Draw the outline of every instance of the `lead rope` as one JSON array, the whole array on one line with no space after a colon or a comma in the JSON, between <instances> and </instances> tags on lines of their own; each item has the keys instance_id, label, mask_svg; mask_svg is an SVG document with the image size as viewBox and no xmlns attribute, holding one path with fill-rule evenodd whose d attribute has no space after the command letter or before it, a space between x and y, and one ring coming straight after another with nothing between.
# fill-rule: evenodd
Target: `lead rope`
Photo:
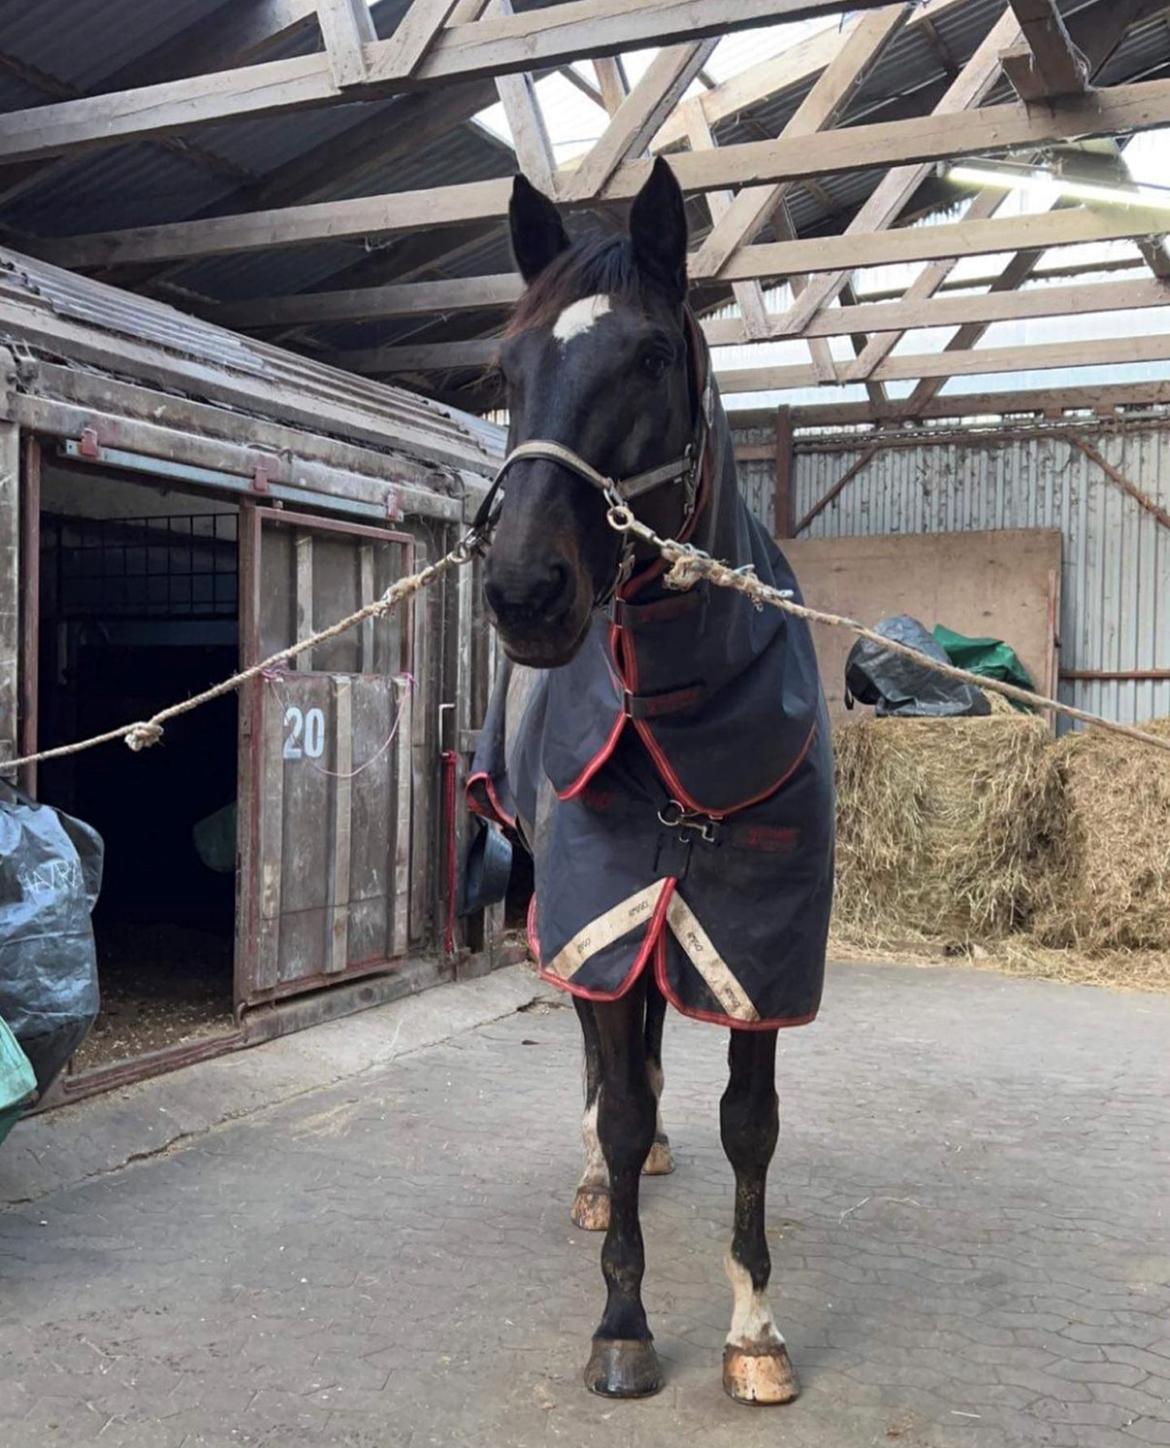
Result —
<instances>
[{"instance_id":1,"label":"lead rope","mask_svg":"<svg viewBox=\"0 0 1170 1448\"><path fill-rule=\"evenodd\" d=\"M398 580L377 599L325 629L316 632L200 693L157 712L146 720L127 724L85 740L9 760L0 760L0 772L78 753L105 743L123 739L132 751L138 752L159 742L166 722L239 688L251 679L277 671L287 662L369 619L383 617L391 613L404 601L428 587L449 571L468 563L486 542L486 535L474 526L448 554L414 574Z\"/></svg>"},{"instance_id":2,"label":"lead rope","mask_svg":"<svg viewBox=\"0 0 1170 1448\"><path fill-rule=\"evenodd\" d=\"M889 639L857 621L795 603L787 594L760 581L751 570L733 569L690 545L661 537L637 518L607 479L601 491L608 506L608 525L627 539L636 539L656 550L670 566L663 581L674 590L685 591L701 580L745 594L758 610L770 606L804 620L844 628L892 652L907 656L930 670L1042 710L1048 710L1128 738L1170 754L1170 738L1163 738L995 679L988 678L935 659L903 643ZM10 760L0 760L0 772L78 753L121 738L135 753L160 741L164 723L241 687L245 683L367 620L388 615L406 600L436 582L449 571L464 566L488 544L492 520L478 520L450 552L417 573L396 581L381 597L356 612L190 698L161 710L146 720L128 724L82 741Z\"/></svg>"},{"instance_id":3,"label":"lead rope","mask_svg":"<svg viewBox=\"0 0 1170 1448\"><path fill-rule=\"evenodd\" d=\"M690 545L662 538L635 517L628 505L610 500L607 517L610 526L621 535L634 538L654 548L670 566L662 581L673 590L686 591L700 580L745 594L759 611L767 605L804 620L844 628L889 651L904 655L937 673L988 690L1038 709L1047 709L1095 727L1117 733L1170 754L1169 740L998 680L992 679L935 659L906 644L887 637L850 618L821 611L794 602L785 590L776 589L760 580L751 568L734 569Z\"/></svg>"}]
</instances>

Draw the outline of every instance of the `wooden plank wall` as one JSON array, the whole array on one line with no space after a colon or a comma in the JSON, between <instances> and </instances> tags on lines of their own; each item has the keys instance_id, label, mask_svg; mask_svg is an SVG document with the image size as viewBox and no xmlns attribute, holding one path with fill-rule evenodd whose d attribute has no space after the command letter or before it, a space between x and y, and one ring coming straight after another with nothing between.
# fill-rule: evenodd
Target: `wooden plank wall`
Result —
<instances>
[{"instance_id":1,"label":"wooden plank wall","mask_svg":"<svg viewBox=\"0 0 1170 1448\"><path fill-rule=\"evenodd\" d=\"M1016 650L1041 692L1052 694L1056 668L1053 592L1059 586L1062 539L1058 529L1023 529L979 532L783 540L782 545L809 604L872 625L889 616L907 612L929 628L940 622L966 635L1002 638ZM814 625L814 638L833 726L853 718L844 706L844 665L856 637L844 629Z\"/></svg>"}]
</instances>

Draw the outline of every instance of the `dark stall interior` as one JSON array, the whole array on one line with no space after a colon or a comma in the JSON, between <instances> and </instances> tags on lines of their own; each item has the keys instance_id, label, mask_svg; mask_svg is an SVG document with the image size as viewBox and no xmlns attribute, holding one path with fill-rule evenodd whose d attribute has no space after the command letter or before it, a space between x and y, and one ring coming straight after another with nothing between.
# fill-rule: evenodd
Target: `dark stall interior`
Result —
<instances>
[{"instance_id":1,"label":"dark stall interior","mask_svg":"<svg viewBox=\"0 0 1170 1448\"><path fill-rule=\"evenodd\" d=\"M161 743L138 753L114 743L93 754L42 765L37 795L98 828L106 844L104 884L94 918L103 1005L95 1028L71 1064L74 1073L136 1057L231 1029L235 882L235 811L237 756L237 699L234 693L168 723ZM39 722L41 747L48 748L148 716L232 674L239 664L237 509L217 499L63 466L46 469L42 485Z\"/></svg>"}]
</instances>

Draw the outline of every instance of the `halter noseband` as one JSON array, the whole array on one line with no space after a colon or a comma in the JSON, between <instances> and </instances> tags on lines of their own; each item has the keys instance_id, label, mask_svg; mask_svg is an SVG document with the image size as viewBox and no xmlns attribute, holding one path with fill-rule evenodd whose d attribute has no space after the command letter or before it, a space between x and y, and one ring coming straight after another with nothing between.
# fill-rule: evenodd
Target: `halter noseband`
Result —
<instances>
[{"instance_id":1,"label":"halter noseband","mask_svg":"<svg viewBox=\"0 0 1170 1448\"><path fill-rule=\"evenodd\" d=\"M712 370L708 366L693 436L680 458L619 480L605 476L569 447L548 439L533 439L519 444L508 453L498 470L474 517L471 534L480 543L487 541L498 521L503 501L501 485L506 473L515 463L526 459L543 458L563 466L596 488L609 506L626 506L645 494L667 483L683 484L684 492L684 514L681 532L685 532L694 515L709 434L713 405ZM605 606L630 575L634 560L634 542L624 533L614 580L595 599L596 606Z\"/></svg>"}]
</instances>

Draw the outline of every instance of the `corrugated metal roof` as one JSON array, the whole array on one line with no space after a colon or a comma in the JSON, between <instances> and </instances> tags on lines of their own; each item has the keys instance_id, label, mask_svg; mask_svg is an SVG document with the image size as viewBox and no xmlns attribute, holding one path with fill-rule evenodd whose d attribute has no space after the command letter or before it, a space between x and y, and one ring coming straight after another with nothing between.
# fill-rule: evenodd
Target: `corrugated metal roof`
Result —
<instances>
[{"instance_id":1,"label":"corrugated metal roof","mask_svg":"<svg viewBox=\"0 0 1170 1448\"><path fill-rule=\"evenodd\" d=\"M225 0L169 0L164 4L143 4L141 0L39 0L0 0L0 32L5 52L81 90L94 90L102 80L214 13Z\"/></svg>"},{"instance_id":2,"label":"corrugated metal roof","mask_svg":"<svg viewBox=\"0 0 1170 1448\"><path fill-rule=\"evenodd\" d=\"M282 420L280 395L303 407L306 396L321 400L322 427L333 435L348 436L344 431L327 426L326 419L356 408L385 439L385 448L488 473L494 466L503 444L499 433L465 414L400 389L359 378L202 321L159 302L84 278L0 247L0 339L20 350L92 364L93 349L84 345L85 330L127 345L127 352L103 349L112 369L137 376L142 368L129 357L130 343L138 354L145 343L167 357L167 370L181 375L184 395L215 400L217 378L268 383L278 391L253 393L256 414ZM49 333L48 318L77 323L83 330L80 338ZM410 440L426 434L425 449ZM149 385L162 386L155 376L148 377Z\"/></svg>"},{"instance_id":3,"label":"corrugated metal roof","mask_svg":"<svg viewBox=\"0 0 1170 1448\"><path fill-rule=\"evenodd\" d=\"M31 235L56 236L128 226L150 225L165 219L185 219L231 194L240 184L174 151L149 142L77 154L47 166L43 177L3 209L7 222L18 231Z\"/></svg>"},{"instance_id":4,"label":"corrugated metal roof","mask_svg":"<svg viewBox=\"0 0 1170 1448\"><path fill-rule=\"evenodd\" d=\"M348 130L374 117L395 126L396 98L328 107L201 128L188 137L190 152L156 142L94 150L45 167L43 177L5 207L3 219L16 235L57 235L181 220L200 215L249 209L247 187L232 177L267 179L289 162L344 139ZM167 5L146 5L140 0L0 0L4 52L31 69L24 79L0 73L0 108L21 108L60 94L60 86L93 90L184 31L240 0L168 0ZM240 254L157 269L180 296L233 300L347 285L347 272L367 276L365 244L356 239ZM506 175L516 166L512 150L468 124L413 152L316 193L322 199L370 195ZM857 122L906 92L937 93L947 80L943 64L918 27L909 26L892 41L847 109L846 120ZM826 224L826 192L834 218L851 213L878 183L880 171L826 176L817 195L802 185L791 189L790 202L797 229L806 234ZM1101 74L1102 83L1115 83L1164 64L1170 48L1164 14L1135 24ZM1003 10L1001 0L969 0L939 15L934 22L946 51L959 66L969 58ZM471 317L434 319L420 332L417 318L304 334L318 344L359 345L414 336L460 335ZM810 87L802 82L718 127L723 142L778 134ZM505 231L493 224L480 247L471 247L430 275L468 275L510 268ZM371 242L386 259L376 270L376 280L392 280L400 253L402 269L418 275L419 237ZM320 44L311 24L264 52L267 58L307 52ZM372 9L379 35L391 34L408 0L383 0ZM434 231L434 254L441 258L451 233ZM1071 15L1092 0L1065 0L1063 12ZM42 90L32 83L38 69L46 74ZM751 53L750 37L740 37L741 48ZM689 208L693 217L704 211L698 202Z\"/></svg>"}]
</instances>

